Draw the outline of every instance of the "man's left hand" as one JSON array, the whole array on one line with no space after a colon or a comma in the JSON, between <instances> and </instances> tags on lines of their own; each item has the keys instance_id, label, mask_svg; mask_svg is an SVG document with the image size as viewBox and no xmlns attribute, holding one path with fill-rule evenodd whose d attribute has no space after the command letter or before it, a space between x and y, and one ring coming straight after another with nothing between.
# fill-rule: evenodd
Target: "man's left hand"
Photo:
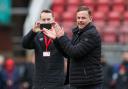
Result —
<instances>
[{"instance_id":1,"label":"man's left hand","mask_svg":"<svg viewBox=\"0 0 128 89\"><path fill-rule=\"evenodd\" d=\"M49 30L45 28L43 28L43 33L50 38L54 40L55 39L56 39L57 35L56 37L56 33L54 29L53 28Z\"/></svg>"}]
</instances>

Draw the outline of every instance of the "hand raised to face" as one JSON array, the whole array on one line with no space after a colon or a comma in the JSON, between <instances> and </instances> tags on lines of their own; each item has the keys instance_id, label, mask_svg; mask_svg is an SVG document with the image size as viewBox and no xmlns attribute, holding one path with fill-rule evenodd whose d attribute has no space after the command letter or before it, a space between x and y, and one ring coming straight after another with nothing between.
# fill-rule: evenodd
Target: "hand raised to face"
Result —
<instances>
[{"instance_id":1,"label":"hand raised to face","mask_svg":"<svg viewBox=\"0 0 128 89\"><path fill-rule=\"evenodd\" d=\"M53 27L55 29L56 35L58 38L64 35L64 31L62 27L57 23L55 23Z\"/></svg>"},{"instance_id":2,"label":"hand raised to face","mask_svg":"<svg viewBox=\"0 0 128 89\"><path fill-rule=\"evenodd\" d=\"M58 38L64 35L64 30L60 27L58 23L55 23L52 27L52 29L50 30L44 28L43 31L43 33L49 37L49 38L54 39L57 37Z\"/></svg>"},{"instance_id":3,"label":"hand raised to face","mask_svg":"<svg viewBox=\"0 0 128 89\"><path fill-rule=\"evenodd\" d=\"M32 31L36 33L36 32L40 32L41 31L40 26L40 21L37 21L33 27Z\"/></svg>"}]
</instances>

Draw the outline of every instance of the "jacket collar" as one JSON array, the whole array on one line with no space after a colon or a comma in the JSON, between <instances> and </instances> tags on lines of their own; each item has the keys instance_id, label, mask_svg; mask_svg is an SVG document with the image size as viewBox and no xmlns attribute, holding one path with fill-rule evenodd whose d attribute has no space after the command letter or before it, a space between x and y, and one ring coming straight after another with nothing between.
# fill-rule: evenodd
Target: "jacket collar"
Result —
<instances>
[{"instance_id":1,"label":"jacket collar","mask_svg":"<svg viewBox=\"0 0 128 89\"><path fill-rule=\"evenodd\" d=\"M74 29L73 30L73 34L77 34L79 31L79 33L83 33L85 31L89 30L89 28L93 26L93 23L91 22L87 24L83 29L79 29L78 26Z\"/></svg>"}]
</instances>

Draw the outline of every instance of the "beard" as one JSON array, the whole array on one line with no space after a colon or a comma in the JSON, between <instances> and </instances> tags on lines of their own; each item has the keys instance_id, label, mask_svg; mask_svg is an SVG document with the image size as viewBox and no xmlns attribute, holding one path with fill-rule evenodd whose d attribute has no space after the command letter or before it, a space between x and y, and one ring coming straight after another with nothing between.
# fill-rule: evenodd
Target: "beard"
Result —
<instances>
[{"instance_id":1,"label":"beard","mask_svg":"<svg viewBox=\"0 0 128 89\"><path fill-rule=\"evenodd\" d=\"M84 28L87 24L83 22L78 22L77 25L80 29Z\"/></svg>"},{"instance_id":2,"label":"beard","mask_svg":"<svg viewBox=\"0 0 128 89\"><path fill-rule=\"evenodd\" d=\"M86 23L82 22L78 22L78 25L86 25Z\"/></svg>"}]
</instances>

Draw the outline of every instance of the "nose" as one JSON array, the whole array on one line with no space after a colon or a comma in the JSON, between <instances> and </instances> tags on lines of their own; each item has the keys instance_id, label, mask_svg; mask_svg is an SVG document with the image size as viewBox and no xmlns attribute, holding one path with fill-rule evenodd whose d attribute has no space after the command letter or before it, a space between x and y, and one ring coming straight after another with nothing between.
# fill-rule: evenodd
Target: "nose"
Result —
<instances>
[{"instance_id":1,"label":"nose","mask_svg":"<svg viewBox=\"0 0 128 89\"><path fill-rule=\"evenodd\" d=\"M45 20L44 23L49 23L49 21L47 20Z\"/></svg>"}]
</instances>

